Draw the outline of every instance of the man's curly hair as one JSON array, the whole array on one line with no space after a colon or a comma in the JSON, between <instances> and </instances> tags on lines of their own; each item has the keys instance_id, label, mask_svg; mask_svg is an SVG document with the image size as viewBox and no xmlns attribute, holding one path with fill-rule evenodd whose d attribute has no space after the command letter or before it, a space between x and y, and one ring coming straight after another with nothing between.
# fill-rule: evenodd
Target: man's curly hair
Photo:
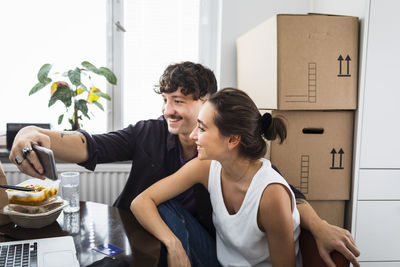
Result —
<instances>
[{"instance_id":1,"label":"man's curly hair","mask_svg":"<svg viewBox=\"0 0 400 267\"><path fill-rule=\"evenodd\" d=\"M216 79L213 72L209 69L199 64L187 61L183 62L169 65L164 72L159 81L159 85L155 87L154 91L159 94L164 93L171 93L176 91L179 87L183 88L181 90L182 94L187 95L192 94L195 101L202 98L208 94L211 95L217 91L217 84Z\"/></svg>"}]
</instances>

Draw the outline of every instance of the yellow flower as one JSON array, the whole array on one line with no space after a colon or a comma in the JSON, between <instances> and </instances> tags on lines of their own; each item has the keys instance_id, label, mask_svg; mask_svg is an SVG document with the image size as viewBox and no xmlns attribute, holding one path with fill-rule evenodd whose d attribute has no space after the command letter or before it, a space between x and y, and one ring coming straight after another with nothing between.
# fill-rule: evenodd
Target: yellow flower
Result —
<instances>
[{"instance_id":1,"label":"yellow flower","mask_svg":"<svg viewBox=\"0 0 400 267\"><path fill-rule=\"evenodd\" d=\"M55 94L54 93L57 89L57 84L55 81L51 86L51 95Z\"/></svg>"},{"instance_id":2,"label":"yellow flower","mask_svg":"<svg viewBox=\"0 0 400 267\"><path fill-rule=\"evenodd\" d=\"M100 97L97 95L93 93L96 92L100 92L100 90L98 88L94 87L93 86L90 90L90 93L89 93L87 101L91 104L93 101L97 101Z\"/></svg>"},{"instance_id":3,"label":"yellow flower","mask_svg":"<svg viewBox=\"0 0 400 267\"><path fill-rule=\"evenodd\" d=\"M76 90L76 95L79 95L85 91L80 87L79 86Z\"/></svg>"}]
</instances>

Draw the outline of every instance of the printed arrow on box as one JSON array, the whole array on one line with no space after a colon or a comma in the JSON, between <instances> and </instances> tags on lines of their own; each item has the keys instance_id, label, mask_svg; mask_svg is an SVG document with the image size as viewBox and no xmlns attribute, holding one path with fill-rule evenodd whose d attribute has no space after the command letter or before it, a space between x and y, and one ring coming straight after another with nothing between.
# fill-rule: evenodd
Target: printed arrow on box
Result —
<instances>
[{"instance_id":1,"label":"printed arrow on box","mask_svg":"<svg viewBox=\"0 0 400 267\"><path fill-rule=\"evenodd\" d=\"M342 159L344 152L342 148L341 148L338 153L340 156L340 162L339 169L343 169L342 163Z\"/></svg>"},{"instance_id":2,"label":"printed arrow on box","mask_svg":"<svg viewBox=\"0 0 400 267\"><path fill-rule=\"evenodd\" d=\"M349 75L349 61L351 61L351 58L349 56L348 54L345 60L347 61L347 75Z\"/></svg>"},{"instance_id":3,"label":"printed arrow on box","mask_svg":"<svg viewBox=\"0 0 400 267\"><path fill-rule=\"evenodd\" d=\"M349 61L351 61L351 59L349 55L347 55L345 59L343 59L342 55L339 55L338 59L337 59L339 62L339 74L336 76L341 77L351 77L351 75L349 73ZM342 61L345 60L347 63L347 74L342 74Z\"/></svg>"},{"instance_id":4,"label":"printed arrow on box","mask_svg":"<svg viewBox=\"0 0 400 267\"><path fill-rule=\"evenodd\" d=\"M333 148L331 152L330 152L332 155L332 167L331 165L330 169L335 169L334 165L335 167L335 157L336 153L337 153L335 149Z\"/></svg>"},{"instance_id":5,"label":"printed arrow on box","mask_svg":"<svg viewBox=\"0 0 400 267\"><path fill-rule=\"evenodd\" d=\"M342 75L342 64L343 58L341 54L337 60L339 61L339 75L338 76ZM336 151L335 152L336 154Z\"/></svg>"},{"instance_id":6,"label":"printed arrow on box","mask_svg":"<svg viewBox=\"0 0 400 267\"><path fill-rule=\"evenodd\" d=\"M333 148L331 152L330 152L332 155L332 167L331 165L330 169L344 169L342 165L342 161L344 152L342 148L338 151L340 152L335 152L337 151ZM339 167L335 167L335 155L338 154L340 155L339 162Z\"/></svg>"}]
</instances>

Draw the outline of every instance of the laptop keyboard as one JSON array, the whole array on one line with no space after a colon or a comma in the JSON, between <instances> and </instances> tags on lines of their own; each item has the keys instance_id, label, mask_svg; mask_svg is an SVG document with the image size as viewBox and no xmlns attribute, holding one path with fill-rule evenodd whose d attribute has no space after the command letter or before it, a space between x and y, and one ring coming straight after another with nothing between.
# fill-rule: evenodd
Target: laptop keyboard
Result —
<instances>
[{"instance_id":1,"label":"laptop keyboard","mask_svg":"<svg viewBox=\"0 0 400 267\"><path fill-rule=\"evenodd\" d=\"M15 266L22 267L37 267L37 242L31 242L33 243L28 243L8 245L0 245L0 267L17 267Z\"/></svg>"}]
</instances>

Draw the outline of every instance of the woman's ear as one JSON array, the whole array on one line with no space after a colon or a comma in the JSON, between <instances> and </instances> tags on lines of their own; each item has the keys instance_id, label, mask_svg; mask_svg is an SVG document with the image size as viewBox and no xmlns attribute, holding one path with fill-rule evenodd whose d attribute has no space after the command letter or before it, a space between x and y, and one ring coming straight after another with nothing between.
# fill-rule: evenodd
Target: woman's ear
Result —
<instances>
[{"instance_id":1,"label":"woman's ear","mask_svg":"<svg viewBox=\"0 0 400 267\"><path fill-rule=\"evenodd\" d=\"M231 149L232 149L238 146L241 140L241 136L239 135L231 135L229 139L228 145L230 150Z\"/></svg>"}]
</instances>

